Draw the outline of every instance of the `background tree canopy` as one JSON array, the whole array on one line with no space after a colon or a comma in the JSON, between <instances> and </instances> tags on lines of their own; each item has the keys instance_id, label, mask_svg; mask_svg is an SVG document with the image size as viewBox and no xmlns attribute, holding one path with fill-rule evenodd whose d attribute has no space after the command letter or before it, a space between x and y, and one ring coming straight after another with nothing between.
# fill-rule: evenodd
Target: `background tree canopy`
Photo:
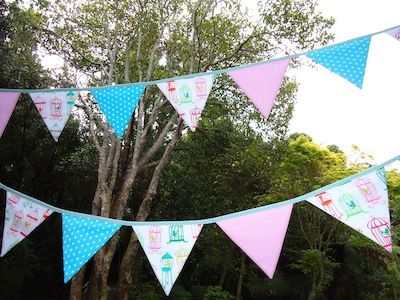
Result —
<instances>
[{"instance_id":1,"label":"background tree canopy","mask_svg":"<svg viewBox=\"0 0 400 300\"><path fill-rule=\"evenodd\" d=\"M299 133L288 136L288 127L295 104L297 84L291 77L285 79L270 117L266 121L227 76L219 76L210 95L199 127L195 133L188 132L168 102L155 87L148 88L122 140L118 139L104 120L94 99L89 95L82 95L58 143L54 143L27 94L21 98L0 141L0 181L20 191L59 207L113 218L135 220L170 220L206 218L284 200L301 195L366 168L362 160L352 164L337 146L320 147L307 134ZM316 0L274 0L259 2L256 18L237 0L216 0L112 1L99 0L77 1L32 1L27 8L23 3L0 0L0 88L32 88L105 85L116 83L145 81L230 67L325 45L333 38L330 29L334 21L319 14ZM304 203L295 205L275 277L272 281L215 226L206 226L168 299L396 299L400 289L399 252L400 224L400 174L390 170L388 177L393 229L394 253L390 254L351 229ZM122 228L67 285L62 282L61 218L56 213L0 260L0 299L166 299L131 228ZM50 72L42 67L37 51L59 56L65 65L56 72Z\"/></svg>"}]
</instances>

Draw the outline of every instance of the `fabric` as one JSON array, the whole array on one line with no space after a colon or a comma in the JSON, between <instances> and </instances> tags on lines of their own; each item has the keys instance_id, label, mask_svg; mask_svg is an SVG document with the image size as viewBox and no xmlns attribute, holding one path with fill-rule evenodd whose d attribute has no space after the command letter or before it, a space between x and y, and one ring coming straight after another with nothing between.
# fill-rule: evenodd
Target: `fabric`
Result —
<instances>
[{"instance_id":1,"label":"fabric","mask_svg":"<svg viewBox=\"0 0 400 300\"><path fill-rule=\"evenodd\" d=\"M110 239L121 226L118 224L113 222L91 218L87 218L70 214L62 214L63 247L64 275L64 283L68 282L85 263Z\"/></svg>"},{"instance_id":2,"label":"fabric","mask_svg":"<svg viewBox=\"0 0 400 300\"><path fill-rule=\"evenodd\" d=\"M7 192L6 199L5 218L4 223L1 256L3 256L12 248L27 236L49 216L53 211L10 192Z\"/></svg>"},{"instance_id":3,"label":"fabric","mask_svg":"<svg viewBox=\"0 0 400 300\"><path fill-rule=\"evenodd\" d=\"M400 41L400 27L395 28L387 31L385 32L390 35L399 41Z\"/></svg>"},{"instance_id":4,"label":"fabric","mask_svg":"<svg viewBox=\"0 0 400 300\"><path fill-rule=\"evenodd\" d=\"M366 37L336 45L331 47L323 48L312 51L307 54L307 56L317 63L322 65L326 68L346 79L358 87L362 88L370 43L371 35Z\"/></svg>"},{"instance_id":5,"label":"fabric","mask_svg":"<svg viewBox=\"0 0 400 300\"><path fill-rule=\"evenodd\" d=\"M134 86L125 86L109 87L101 89L91 90L92 93L106 117L109 123L119 138L121 139L129 121L145 88L145 85L136 85Z\"/></svg>"},{"instance_id":6,"label":"fabric","mask_svg":"<svg viewBox=\"0 0 400 300\"><path fill-rule=\"evenodd\" d=\"M0 137L1 137L14 109L20 95L20 93L12 92L0 92Z\"/></svg>"},{"instance_id":7,"label":"fabric","mask_svg":"<svg viewBox=\"0 0 400 300\"><path fill-rule=\"evenodd\" d=\"M228 73L229 75L249 98L266 119L267 119L270 113L276 97L278 93L288 66L290 59L285 59L267 63L233 71Z\"/></svg>"},{"instance_id":8,"label":"fabric","mask_svg":"<svg viewBox=\"0 0 400 300\"><path fill-rule=\"evenodd\" d=\"M376 172L372 172L355 179L338 187L333 188L317 194L306 200L333 217L354 229L383 247L388 251L392 251L391 231L387 187L384 169L381 169Z\"/></svg>"},{"instance_id":9,"label":"fabric","mask_svg":"<svg viewBox=\"0 0 400 300\"><path fill-rule=\"evenodd\" d=\"M148 226L133 226L133 228L154 272L167 296L169 294L173 285L180 273L202 229L202 225L182 225Z\"/></svg>"},{"instance_id":10,"label":"fabric","mask_svg":"<svg viewBox=\"0 0 400 300\"><path fill-rule=\"evenodd\" d=\"M173 80L157 84L159 88L187 125L194 132L198 126L198 122L203 110L212 87L214 79L214 75L203 75L203 76L186 79L177 80Z\"/></svg>"},{"instance_id":11,"label":"fabric","mask_svg":"<svg viewBox=\"0 0 400 300\"><path fill-rule=\"evenodd\" d=\"M291 214L292 208L292 204L280 207L225 220L216 224L229 236L231 240L245 252L264 272L268 277L272 279L277 265L283 244Z\"/></svg>"},{"instance_id":12,"label":"fabric","mask_svg":"<svg viewBox=\"0 0 400 300\"><path fill-rule=\"evenodd\" d=\"M56 142L57 142L61 134L70 115L72 109L79 94L79 92L73 91L64 91L60 92L35 92L29 93L41 117L45 123L51 134Z\"/></svg>"}]
</instances>

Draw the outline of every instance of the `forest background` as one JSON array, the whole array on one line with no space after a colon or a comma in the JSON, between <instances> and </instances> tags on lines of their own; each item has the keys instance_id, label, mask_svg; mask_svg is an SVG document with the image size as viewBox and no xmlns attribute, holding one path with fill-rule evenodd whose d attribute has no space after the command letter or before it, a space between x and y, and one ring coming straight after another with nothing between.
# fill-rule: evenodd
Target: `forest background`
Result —
<instances>
[{"instance_id":1,"label":"forest background","mask_svg":"<svg viewBox=\"0 0 400 300\"><path fill-rule=\"evenodd\" d=\"M155 87L148 87L121 141L115 136L90 95L83 93L58 143L54 142L27 95L22 96L0 141L0 182L53 205L71 210L127 220L176 220L206 218L293 198L360 171L368 167L368 156L356 148L351 162L336 145L321 147L305 133L288 135L288 126L294 110L298 85L293 78L286 78L268 121L259 114L246 97L227 76L218 76L209 98L199 127L193 134L182 124L174 110ZM311 49L325 45L334 39L330 29L335 20L320 15L316 0L272 0L259 3L259 19L254 20L238 0L90 1L46 1L16 2L0 0L0 88L36 88L109 85L115 83L137 82L220 69ZM395 171L388 171L388 178L394 247L393 255L307 203L295 205L275 277L272 281L215 226L205 227L171 293L169 299L397 299L400 292L400 267L398 242L400 237L400 175ZM61 218L56 213L0 260L0 299L166 299L131 228L122 228L67 285L62 280ZM64 65L59 72L51 72L42 67L39 52L62 57ZM4 218L5 194L2 190L0 214ZM290 68L299 67L303 62L295 60Z\"/></svg>"}]
</instances>

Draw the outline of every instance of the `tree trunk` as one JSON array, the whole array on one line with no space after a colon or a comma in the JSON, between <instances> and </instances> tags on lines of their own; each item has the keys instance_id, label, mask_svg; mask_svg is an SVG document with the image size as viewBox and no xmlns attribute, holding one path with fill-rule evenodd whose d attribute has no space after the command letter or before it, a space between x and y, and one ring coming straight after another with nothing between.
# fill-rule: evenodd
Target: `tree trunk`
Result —
<instances>
[{"instance_id":1,"label":"tree trunk","mask_svg":"<svg viewBox=\"0 0 400 300\"><path fill-rule=\"evenodd\" d=\"M86 269L86 264L85 264L72 279L70 291L70 300L82 300L82 289L84 282L84 277Z\"/></svg>"},{"instance_id":2,"label":"tree trunk","mask_svg":"<svg viewBox=\"0 0 400 300\"><path fill-rule=\"evenodd\" d=\"M246 258L244 253L241 253L241 265L240 269L239 278L237 283L236 294L236 300L239 300L243 297L241 297L243 282L244 275L246 270L246 265L245 260Z\"/></svg>"},{"instance_id":3,"label":"tree trunk","mask_svg":"<svg viewBox=\"0 0 400 300\"><path fill-rule=\"evenodd\" d=\"M164 169L168 162L173 149L180 138L183 124L182 118L179 121L173 137L167 147L160 161L154 171L149 187L137 213L135 220L138 221L145 221L151 212L151 205L157 192L158 185L160 181L163 169ZM129 286L132 280L131 275L131 270L139 247L136 235L132 231L129 243L122 260L119 272L118 283L115 295L115 299L128 299Z\"/></svg>"}]
</instances>

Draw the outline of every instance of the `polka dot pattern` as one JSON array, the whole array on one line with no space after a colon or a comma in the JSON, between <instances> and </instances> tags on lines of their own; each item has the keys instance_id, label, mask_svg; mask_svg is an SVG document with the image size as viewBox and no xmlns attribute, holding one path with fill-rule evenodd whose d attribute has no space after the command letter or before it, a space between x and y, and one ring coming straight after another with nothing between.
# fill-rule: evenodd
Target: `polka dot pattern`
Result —
<instances>
[{"instance_id":1,"label":"polka dot pattern","mask_svg":"<svg viewBox=\"0 0 400 300\"><path fill-rule=\"evenodd\" d=\"M358 39L335 46L327 48L315 50L306 55L317 63L322 65L328 69L346 79L358 87L362 88L369 48L371 37L370 36Z\"/></svg>"},{"instance_id":2,"label":"polka dot pattern","mask_svg":"<svg viewBox=\"0 0 400 300\"><path fill-rule=\"evenodd\" d=\"M144 90L145 86L143 85L136 86L109 87L109 88L92 90L91 92L95 98L104 114L107 118L109 123L113 128L119 138L122 138L127 125L131 117Z\"/></svg>"},{"instance_id":3,"label":"polka dot pattern","mask_svg":"<svg viewBox=\"0 0 400 300\"><path fill-rule=\"evenodd\" d=\"M63 246L64 274L64 283L68 282L83 265L103 246L120 227L120 225L111 222L87 218L66 214L62 214Z\"/></svg>"}]
</instances>

